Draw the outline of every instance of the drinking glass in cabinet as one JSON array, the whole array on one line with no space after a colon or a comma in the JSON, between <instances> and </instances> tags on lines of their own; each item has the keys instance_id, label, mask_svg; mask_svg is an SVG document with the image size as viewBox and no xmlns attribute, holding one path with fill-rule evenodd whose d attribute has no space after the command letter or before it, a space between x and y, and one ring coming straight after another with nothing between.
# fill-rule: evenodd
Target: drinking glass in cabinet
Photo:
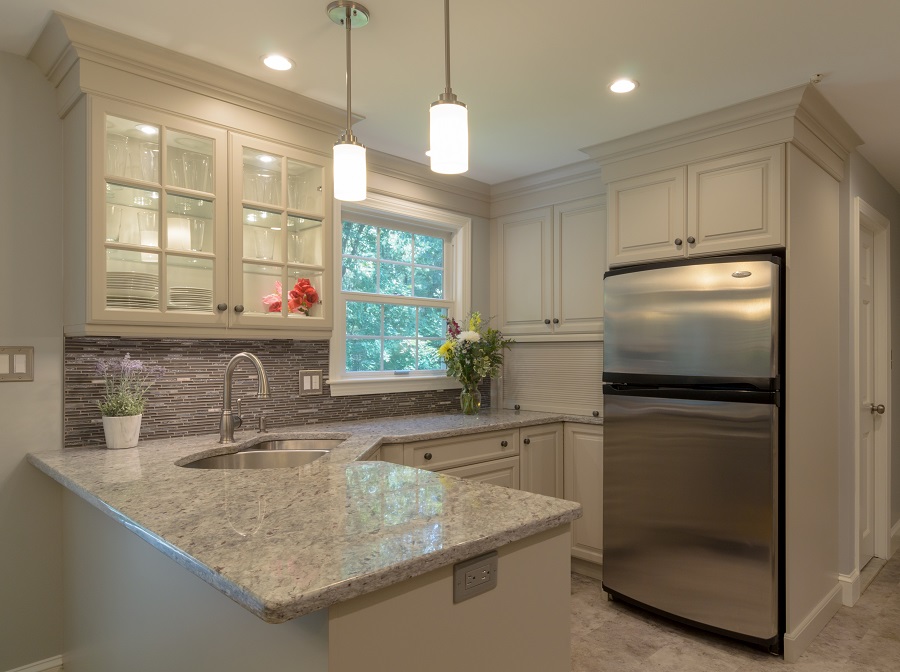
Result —
<instances>
[{"instance_id":1,"label":"drinking glass in cabinet","mask_svg":"<svg viewBox=\"0 0 900 672\"><path fill-rule=\"evenodd\" d=\"M287 182L288 196L288 208L313 213L320 213L322 206L322 171L320 167L309 165L289 158L287 162L288 174Z\"/></svg>"},{"instance_id":2,"label":"drinking glass in cabinet","mask_svg":"<svg viewBox=\"0 0 900 672\"><path fill-rule=\"evenodd\" d=\"M214 246L213 241L214 230L213 219L214 208L212 201L207 200L167 194L166 208L167 226L167 249L200 252L211 252Z\"/></svg>"},{"instance_id":3,"label":"drinking glass in cabinet","mask_svg":"<svg viewBox=\"0 0 900 672\"><path fill-rule=\"evenodd\" d=\"M171 186L206 192L211 192L213 188L213 167L214 147L212 139L175 130L168 130L167 135L166 179Z\"/></svg>"},{"instance_id":4,"label":"drinking glass in cabinet","mask_svg":"<svg viewBox=\"0 0 900 672\"><path fill-rule=\"evenodd\" d=\"M213 304L213 292L214 262L209 259L201 259L170 254L166 256L167 270L167 311L174 311L211 313Z\"/></svg>"},{"instance_id":5,"label":"drinking glass in cabinet","mask_svg":"<svg viewBox=\"0 0 900 672\"><path fill-rule=\"evenodd\" d=\"M243 200L274 205L282 205L282 184L281 157L245 147L243 153Z\"/></svg>"},{"instance_id":6,"label":"drinking glass in cabinet","mask_svg":"<svg viewBox=\"0 0 900 672\"><path fill-rule=\"evenodd\" d=\"M289 216L287 220L288 242L288 263L294 263L316 265L322 265L321 253L322 245L322 224L318 221L293 216Z\"/></svg>"},{"instance_id":7,"label":"drinking glass in cabinet","mask_svg":"<svg viewBox=\"0 0 900 672\"><path fill-rule=\"evenodd\" d=\"M282 233L281 216L264 211L245 208L244 213L243 240L244 257L265 260L282 260Z\"/></svg>"},{"instance_id":8,"label":"drinking glass in cabinet","mask_svg":"<svg viewBox=\"0 0 900 672\"><path fill-rule=\"evenodd\" d=\"M106 172L110 175L159 183L159 127L154 125L112 116L108 116L106 122L107 129L106 140Z\"/></svg>"},{"instance_id":9,"label":"drinking glass in cabinet","mask_svg":"<svg viewBox=\"0 0 900 672\"><path fill-rule=\"evenodd\" d=\"M122 223L122 218L124 206L111 203L106 203L106 242L119 242Z\"/></svg>"},{"instance_id":10,"label":"drinking glass in cabinet","mask_svg":"<svg viewBox=\"0 0 900 672\"><path fill-rule=\"evenodd\" d=\"M106 309L153 310L159 310L159 274L158 255L113 249L107 249L106 254Z\"/></svg>"}]
</instances>

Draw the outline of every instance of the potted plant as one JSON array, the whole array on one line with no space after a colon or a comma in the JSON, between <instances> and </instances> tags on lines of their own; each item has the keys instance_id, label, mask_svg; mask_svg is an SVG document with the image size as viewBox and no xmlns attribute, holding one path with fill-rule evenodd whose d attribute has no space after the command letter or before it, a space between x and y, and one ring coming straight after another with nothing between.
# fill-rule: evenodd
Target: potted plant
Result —
<instances>
[{"instance_id":1,"label":"potted plant","mask_svg":"<svg viewBox=\"0 0 900 672\"><path fill-rule=\"evenodd\" d=\"M140 360L132 359L127 352L123 358L98 359L97 364L97 373L104 379L104 395L98 406L102 415L107 448L116 449L135 447L138 443L141 421L146 402L146 393L161 370L157 367L147 366Z\"/></svg>"},{"instance_id":2,"label":"potted plant","mask_svg":"<svg viewBox=\"0 0 900 672\"><path fill-rule=\"evenodd\" d=\"M472 312L464 323L468 328L464 330L454 318L447 318L447 340L437 351L447 364L447 375L456 378L463 386L460 398L461 409L464 414L476 414L480 411L481 397L478 385L485 376L496 376L503 361L503 350L515 341L503 338L500 331L489 327L478 312Z\"/></svg>"}]
</instances>

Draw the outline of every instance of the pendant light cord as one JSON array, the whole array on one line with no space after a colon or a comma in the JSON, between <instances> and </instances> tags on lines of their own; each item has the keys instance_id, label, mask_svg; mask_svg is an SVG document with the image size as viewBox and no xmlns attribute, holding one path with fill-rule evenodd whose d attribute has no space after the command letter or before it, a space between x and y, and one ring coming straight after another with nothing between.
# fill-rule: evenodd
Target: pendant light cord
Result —
<instances>
[{"instance_id":1,"label":"pendant light cord","mask_svg":"<svg viewBox=\"0 0 900 672\"><path fill-rule=\"evenodd\" d=\"M450 19L449 0L444 0L444 12L445 34L445 69L446 87L445 91L448 95L452 93L451 87L450 66L450 36L449 23Z\"/></svg>"},{"instance_id":2,"label":"pendant light cord","mask_svg":"<svg viewBox=\"0 0 900 672\"><path fill-rule=\"evenodd\" d=\"M351 39L350 35L351 27L351 6L346 6L346 16L344 21L346 34L346 75L347 97L347 132L348 140L352 140L351 123L352 119L351 112Z\"/></svg>"}]
</instances>

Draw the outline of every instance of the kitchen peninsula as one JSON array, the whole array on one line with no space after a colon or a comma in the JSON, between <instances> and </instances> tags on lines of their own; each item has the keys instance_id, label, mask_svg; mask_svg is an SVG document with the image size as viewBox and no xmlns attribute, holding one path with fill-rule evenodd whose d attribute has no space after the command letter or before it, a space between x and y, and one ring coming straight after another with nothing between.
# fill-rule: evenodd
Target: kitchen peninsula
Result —
<instances>
[{"instance_id":1,"label":"kitchen peninsula","mask_svg":"<svg viewBox=\"0 0 900 672\"><path fill-rule=\"evenodd\" d=\"M279 431L265 437L341 438L343 442L320 460L298 469L208 470L178 467L195 457L233 451L260 438L254 432L239 433L237 446L221 446L214 435L144 442L137 448L118 452L88 447L28 455L31 463L64 486L66 670L159 669L295 669L313 672L367 670L566 669L569 664L569 524L581 515L580 504L371 459L386 445L558 422L566 416L496 410L478 416L425 415ZM454 564L497 549L498 587L456 605L453 600ZM223 594L246 609L229 604Z\"/></svg>"}]
</instances>

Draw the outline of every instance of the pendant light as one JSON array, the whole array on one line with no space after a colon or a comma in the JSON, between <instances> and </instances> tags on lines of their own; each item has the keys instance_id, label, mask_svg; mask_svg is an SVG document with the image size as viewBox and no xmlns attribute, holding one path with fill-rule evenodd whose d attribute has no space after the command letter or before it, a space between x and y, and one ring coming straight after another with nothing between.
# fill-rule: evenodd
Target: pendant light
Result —
<instances>
[{"instance_id":1,"label":"pendant light","mask_svg":"<svg viewBox=\"0 0 900 672\"><path fill-rule=\"evenodd\" d=\"M352 120L351 103L351 27L359 28L365 26L369 20L369 11L362 5L351 0L336 0L327 5L327 12L332 21L345 27L346 47L347 124L345 130L334 146L334 198L343 201L360 201L366 199L366 149L351 131Z\"/></svg>"},{"instance_id":2,"label":"pendant light","mask_svg":"<svg viewBox=\"0 0 900 672\"><path fill-rule=\"evenodd\" d=\"M430 109L430 154L432 171L445 174L465 173L468 169L468 138L467 109L464 103L460 102L452 91L450 81L449 11L449 0L444 0L445 50L445 68L446 86L444 91Z\"/></svg>"}]
</instances>

